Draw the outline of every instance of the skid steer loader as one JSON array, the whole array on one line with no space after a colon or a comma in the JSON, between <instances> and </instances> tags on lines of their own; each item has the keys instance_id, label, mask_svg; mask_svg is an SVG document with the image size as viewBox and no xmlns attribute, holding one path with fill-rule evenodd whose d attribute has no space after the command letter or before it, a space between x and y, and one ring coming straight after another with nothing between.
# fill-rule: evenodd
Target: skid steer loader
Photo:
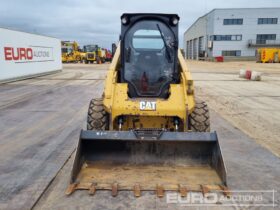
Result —
<instances>
[{"instance_id":1,"label":"skid steer loader","mask_svg":"<svg viewBox=\"0 0 280 210\"><path fill-rule=\"evenodd\" d=\"M88 111L87 130L82 130L80 136L71 176L70 184L66 191L67 196L76 190L88 190L90 195L99 190L110 190L113 196L117 195L119 191L132 190L136 197L140 196L142 191L155 191L158 197L163 197L165 191L177 191L184 197L188 191L198 191L205 193L211 190L227 192L226 183L226 170L216 132L210 132L210 122L208 110L206 103L195 99L193 81L178 46L178 27L179 17L175 14L122 14L121 19L121 31L120 42L115 53L105 81L105 88L102 98L91 100Z\"/></svg>"}]
</instances>

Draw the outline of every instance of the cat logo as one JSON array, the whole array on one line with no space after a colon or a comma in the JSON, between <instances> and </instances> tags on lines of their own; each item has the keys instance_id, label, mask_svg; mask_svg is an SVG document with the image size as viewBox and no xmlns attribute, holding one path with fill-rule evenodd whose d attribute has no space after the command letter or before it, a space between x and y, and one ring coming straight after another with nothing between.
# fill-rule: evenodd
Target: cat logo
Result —
<instances>
[{"instance_id":1,"label":"cat logo","mask_svg":"<svg viewBox=\"0 0 280 210\"><path fill-rule=\"evenodd\" d=\"M140 101L140 110L147 111L155 111L156 109L156 102L146 101Z\"/></svg>"}]
</instances>

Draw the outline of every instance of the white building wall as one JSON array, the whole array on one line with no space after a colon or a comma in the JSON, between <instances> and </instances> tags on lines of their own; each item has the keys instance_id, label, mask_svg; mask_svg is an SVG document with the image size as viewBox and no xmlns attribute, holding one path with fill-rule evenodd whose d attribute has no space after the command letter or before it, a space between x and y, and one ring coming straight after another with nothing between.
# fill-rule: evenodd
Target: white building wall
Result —
<instances>
[{"instance_id":1,"label":"white building wall","mask_svg":"<svg viewBox=\"0 0 280 210\"><path fill-rule=\"evenodd\" d=\"M204 39L206 39L207 29L207 19L205 15L204 17L202 17L196 22L193 25L184 35L184 48L186 52L187 50L187 41L193 40L192 41L193 45L192 46L192 52L189 52L188 55L192 55L191 58L193 59L197 57L198 57L198 41L195 41L195 39L199 40L199 37L204 37ZM206 40L204 40L204 43L206 43Z\"/></svg>"},{"instance_id":2,"label":"white building wall","mask_svg":"<svg viewBox=\"0 0 280 210\"><path fill-rule=\"evenodd\" d=\"M241 50L241 56L255 56L255 52L256 48L248 47L249 40L256 40L258 34L276 34L276 40L280 40L280 8L245 8L243 9L216 9L205 15L206 16L201 17L185 32L184 37L185 51L186 49L186 42L190 40L204 36L205 51L209 57L221 56L223 50L227 51L234 50ZM211 49L208 48L208 42L211 35L242 35L242 41L213 41L213 48ZM278 18L278 24L266 24L258 25L258 18ZM236 19L241 17L243 20L243 25L224 25L223 23L224 19Z\"/></svg>"},{"instance_id":3,"label":"white building wall","mask_svg":"<svg viewBox=\"0 0 280 210\"><path fill-rule=\"evenodd\" d=\"M214 19L215 17L213 12L209 12L211 13L208 13L206 17L207 19L207 28L206 43L205 50L207 54L208 57L212 57L213 55L213 50L210 48L208 46L210 40L210 36L214 34Z\"/></svg>"},{"instance_id":4,"label":"white building wall","mask_svg":"<svg viewBox=\"0 0 280 210\"><path fill-rule=\"evenodd\" d=\"M222 56L222 50L241 50L241 56L255 56L255 52L256 48L248 48L248 44L249 40L256 40L257 34L277 34L276 39L280 39L280 8L272 9L274 8L264 9L220 9L214 10L213 15L214 13L213 31L212 35L242 35L242 41L214 41L213 46L213 56ZM236 18L243 18L243 25L223 25L223 19L234 19ZM278 24L266 24L258 25L258 18L278 18Z\"/></svg>"}]
</instances>

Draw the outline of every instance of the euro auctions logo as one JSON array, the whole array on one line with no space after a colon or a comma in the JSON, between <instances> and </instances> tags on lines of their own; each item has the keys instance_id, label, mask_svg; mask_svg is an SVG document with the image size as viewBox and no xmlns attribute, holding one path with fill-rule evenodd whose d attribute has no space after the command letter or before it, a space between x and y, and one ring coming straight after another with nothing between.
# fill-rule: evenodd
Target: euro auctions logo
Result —
<instances>
[{"instance_id":1,"label":"euro auctions logo","mask_svg":"<svg viewBox=\"0 0 280 210\"><path fill-rule=\"evenodd\" d=\"M16 48L8 47L4 47L4 51L5 59L6 61L11 60L32 60L33 58L33 52L32 48Z\"/></svg>"},{"instance_id":2,"label":"euro auctions logo","mask_svg":"<svg viewBox=\"0 0 280 210\"><path fill-rule=\"evenodd\" d=\"M237 190L233 191L230 191L230 196L225 195L220 192L209 192L203 195L202 193L198 192L189 192L186 197L181 197L180 193L174 192L166 194L166 202L169 204L173 204L186 207L189 206L195 206L197 207L202 206L213 207L217 206L222 207L238 207L235 209L243 209L251 207L260 207L268 209L272 209L277 207L277 202L276 198L279 197L276 190L254 190L256 191L250 190Z\"/></svg>"},{"instance_id":3,"label":"euro auctions logo","mask_svg":"<svg viewBox=\"0 0 280 210\"><path fill-rule=\"evenodd\" d=\"M21 63L40 62L44 62L53 61L53 49L52 47L40 46L17 47L4 46L4 57L5 61L14 61L14 63Z\"/></svg>"}]
</instances>

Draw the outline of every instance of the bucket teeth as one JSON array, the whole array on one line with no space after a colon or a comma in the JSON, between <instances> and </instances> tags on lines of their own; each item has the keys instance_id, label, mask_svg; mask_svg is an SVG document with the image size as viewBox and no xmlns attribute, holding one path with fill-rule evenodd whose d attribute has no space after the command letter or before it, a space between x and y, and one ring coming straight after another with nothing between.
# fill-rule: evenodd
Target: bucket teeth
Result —
<instances>
[{"instance_id":1,"label":"bucket teeth","mask_svg":"<svg viewBox=\"0 0 280 210\"><path fill-rule=\"evenodd\" d=\"M201 190L204 197L205 195L206 194L210 191L210 190L207 186L203 185L201 185Z\"/></svg>"},{"instance_id":2,"label":"bucket teeth","mask_svg":"<svg viewBox=\"0 0 280 210\"><path fill-rule=\"evenodd\" d=\"M111 191L111 196L116 197L119 191L133 191L134 197L137 198L142 196L142 191L154 191L158 198L163 198L166 191L171 191L179 193L182 198L187 197L189 192L201 192L204 197L210 192L213 191L223 193L226 197L230 197L231 193L228 187L224 185L206 185L190 186L185 184L169 185L158 184L153 188L144 188L145 185L140 185L140 183L136 183L129 187L119 183L115 182L113 184L105 183L98 183L96 182L86 184L88 185L83 185L78 182L77 183L73 183L68 186L65 192L66 195L71 195L75 190L84 189L88 189L88 194L92 196L96 194L97 191L107 190Z\"/></svg>"},{"instance_id":3,"label":"bucket teeth","mask_svg":"<svg viewBox=\"0 0 280 210\"><path fill-rule=\"evenodd\" d=\"M134 193L135 198L136 197L140 197L141 195L141 188L139 184L135 184L133 189Z\"/></svg>"},{"instance_id":4,"label":"bucket teeth","mask_svg":"<svg viewBox=\"0 0 280 210\"><path fill-rule=\"evenodd\" d=\"M117 183L113 183L112 186L112 196L115 197L117 196L118 192L118 184Z\"/></svg>"},{"instance_id":5,"label":"bucket teeth","mask_svg":"<svg viewBox=\"0 0 280 210\"><path fill-rule=\"evenodd\" d=\"M96 191L96 183L92 183L92 184L89 189L89 195L94 195Z\"/></svg>"},{"instance_id":6,"label":"bucket teeth","mask_svg":"<svg viewBox=\"0 0 280 210\"><path fill-rule=\"evenodd\" d=\"M79 183L73 183L69 185L66 190L65 194L67 195L71 195L75 190L78 184Z\"/></svg>"},{"instance_id":7,"label":"bucket teeth","mask_svg":"<svg viewBox=\"0 0 280 210\"><path fill-rule=\"evenodd\" d=\"M219 185L223 193L226 197L230 197L231 194L229 189L227 189L229 188L223 185Z\"/></svg>"},{"instance_id":8,"label":"bucket teeth","mask_svg":"<svg viewBox=\"0 0 280 210\"><path fill-rule=\"evenodd\" d=\"M161 185L157 185L156 189L156 193L159 198L162 198L164 195L164 187Z\"/></svg>"},{"instance_id":9,"label":"bucket teeth","mask_svg":"<svg viewBox=\"0 0 280 210\"><path fill-rule=\"evenodd\" d=\"M179 185L179 192L181 196L182 197L186 197L188 192L187 187L182 185Z\"/></svg>"}]
</instances>

